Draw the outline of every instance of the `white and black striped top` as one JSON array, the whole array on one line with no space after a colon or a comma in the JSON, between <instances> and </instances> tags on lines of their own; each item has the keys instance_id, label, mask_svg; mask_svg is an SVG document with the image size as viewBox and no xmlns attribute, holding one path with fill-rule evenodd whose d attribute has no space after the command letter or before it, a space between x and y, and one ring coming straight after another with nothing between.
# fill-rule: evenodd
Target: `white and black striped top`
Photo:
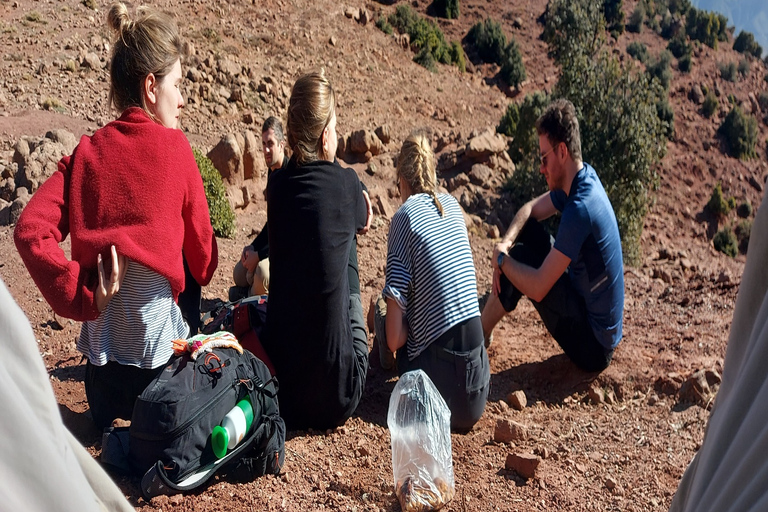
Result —
<instances>
[{"instance_id":1,"label":"white and black striped top","mask_svg":"<svg viewBox=\"0 0 768 512\"><path fill-rule=\"evenodd\" d=\"M410 196L394 215L390 224L384 296L395 300L405 313L408 325L407 351L409 360L413 360L431 343L450 328L466 320L480 315L477 298L476 274L462 209L454 198L446 193L437 195L444 209L445 216L441 217L431 196L423 193Z\"/></svg>"},{"instance_id":2,"label":"white and black striped top","mask_svg":"<svg viewBox=\"0 0 768 512\"><path fill-rule=\"evenodd\" d=\"M76 349L87 356L92 365L101 366L111 361L146 369L158 368L169 360L173 352L172 340L187 337L189 329L174 298L170 284L166 278L135 262L129 261L125 276L119 291L96 320L83 322Z\"/></svg>"}]
</instances>

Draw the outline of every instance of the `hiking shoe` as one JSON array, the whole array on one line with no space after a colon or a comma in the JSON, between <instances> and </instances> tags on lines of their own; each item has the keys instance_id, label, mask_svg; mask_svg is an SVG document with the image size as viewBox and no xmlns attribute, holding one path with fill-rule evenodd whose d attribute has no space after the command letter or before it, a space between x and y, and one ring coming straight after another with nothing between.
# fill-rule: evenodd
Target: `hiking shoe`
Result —
<instances>
[{"instance_id":1,"label":"hiking shoe","mask_svg":"<svg viewBox=\"0 0 768 512\"><path fill-rule=\"evenodd\" d=\"M242 299L247 298L250 290L250 286L232 286L229 290L228 299L229 297L229 302L236 302Z\"/></svg>"}]
</instances>

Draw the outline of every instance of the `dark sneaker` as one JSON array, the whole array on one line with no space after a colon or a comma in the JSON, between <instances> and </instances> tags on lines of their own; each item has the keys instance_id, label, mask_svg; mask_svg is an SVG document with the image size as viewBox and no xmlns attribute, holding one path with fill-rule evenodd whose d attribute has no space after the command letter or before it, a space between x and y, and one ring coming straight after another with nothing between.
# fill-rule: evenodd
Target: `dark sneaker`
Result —
<instances>
[{"instance_id":1,"label":"dark sneaker","mask_svg":"<svg viewBox=\"0 0 768 512\"><path fill-rule=\"evenodd\" d=\"M236 302L240 300L248 297L250 287L246 286L241 287L237 286L232 286L229 290L229 302Z\"/></svg>"}]
</instances>

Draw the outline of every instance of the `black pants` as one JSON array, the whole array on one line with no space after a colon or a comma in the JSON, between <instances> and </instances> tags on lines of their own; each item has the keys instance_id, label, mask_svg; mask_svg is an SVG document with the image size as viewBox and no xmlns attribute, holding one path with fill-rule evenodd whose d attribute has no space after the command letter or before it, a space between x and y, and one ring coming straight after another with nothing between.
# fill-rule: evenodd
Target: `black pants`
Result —
<instances>
[{"instance_id":1,"label":"black pants","mask_svg":"<svg viewBox=\"0 0 768 512\"><path fill-rule=\"evenodd\" d=\"M407 345L399 349L396 357L399 375L412 370L421 369L428 375L442 396L451 412L451 429L461 432L469 431L482 415L485 407L490 386L490 368L486 350L483 341L482 325L479 317L474 317L451 328L428 346L412 361L408 360Z\"/></svg>"},{"instance_id":2,"label":"black pants","mask_svg":"<svg viewBox=\"0 0 768 512\"><path fill-rule=\"evenodd\" d=\"M572 285L567 270L556 282L541 302L531 301L541 318L547 329L569 358L581 369L588 372L602 371L611 363L613 349L606 349L597 339L589 322L585 300ZM531 267L539 268L551 249L553 240L537 220L531 219L524 226L509 253L510 257ZM507 312L513 311L522 295L502 273L500 281L500 290L499 297L502 305Z\"/></svg>"},{"instance_id":3,"label":"black pants","mask_svg":"<svg viewBox=\"0 0 768 512\"><path fill-rule=\"evenodd\" d=\"M165 364L155 369L143 369L133 366L119 364L113 360L102 366L96 366L87 361L86 365L85 386L86 395L94 422L100 430L110 426L115 417L130 420L136 399L153 379L164 369Z\"/></svg>"}]
</instances>

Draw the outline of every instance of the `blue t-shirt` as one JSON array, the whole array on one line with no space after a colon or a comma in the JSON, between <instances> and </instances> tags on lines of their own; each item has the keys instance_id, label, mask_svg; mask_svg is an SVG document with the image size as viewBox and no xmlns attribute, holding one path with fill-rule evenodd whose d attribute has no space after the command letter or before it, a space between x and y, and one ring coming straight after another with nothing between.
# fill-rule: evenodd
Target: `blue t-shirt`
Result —
<instances>
[{"instance_id":1,"label":"blue t-shirt","mask_svg":"<svg viewBox=\"0 0 768 512\"><path fill-rule=\"evenodd\" d=\"M589 322L598 341L607 348L614 349L622 337L624 297L623 261L621 243L615 214L604 189L594 169L586 163L574 178L568 195L562 190L551 191L550 196L556 209L563 213L554 245L556 249L571 259L569 274L574 287L586 301Z\"/></svg>"}]
</instances>

